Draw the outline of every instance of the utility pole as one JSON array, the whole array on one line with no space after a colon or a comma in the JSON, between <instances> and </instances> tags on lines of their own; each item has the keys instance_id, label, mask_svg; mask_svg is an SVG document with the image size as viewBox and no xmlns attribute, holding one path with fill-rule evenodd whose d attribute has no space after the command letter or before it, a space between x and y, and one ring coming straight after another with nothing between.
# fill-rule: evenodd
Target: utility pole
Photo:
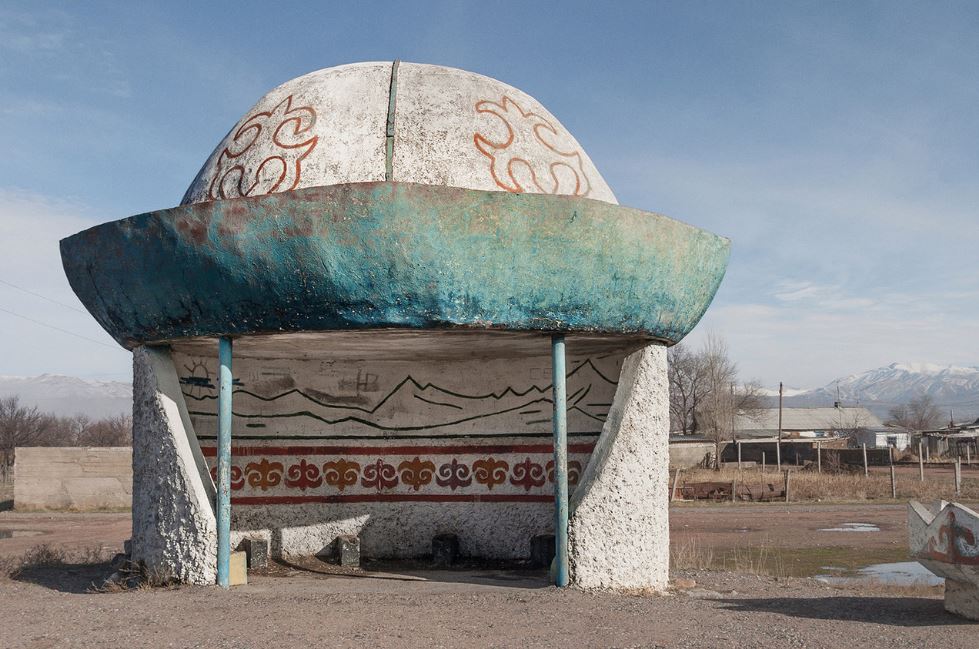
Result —
<instances>
[{"instance_id":1,"label":"utility pole","mask_svg":"<svg viewBox=\"0 0 979 649\"><path fill-rule=\"evenodd\" d=\"M778 424L777 455L777 469L781 472L781 452L782 430L783 399L783 384L780 380L779 389L779 401Z\"/></svg>"}]
</instances>

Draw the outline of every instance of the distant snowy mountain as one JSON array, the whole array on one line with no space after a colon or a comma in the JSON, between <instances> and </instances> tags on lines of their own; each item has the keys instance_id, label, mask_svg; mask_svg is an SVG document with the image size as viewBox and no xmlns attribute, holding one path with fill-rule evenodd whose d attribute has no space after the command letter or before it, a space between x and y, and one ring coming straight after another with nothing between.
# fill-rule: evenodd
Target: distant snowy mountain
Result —
<instances>
[{"instance_id":1,"label":"distant snowy mountain","mask_svg":"<svg viewBox=\"0 0 979 649\"><path fill-rule=\"evenodd\" d=\"M979 417L979 367L944 366L925 363L893 363L893 364L835 380L823 387L794 394L783 401L786 406L829 406L839 399L846 405L860 405L866 407L882 418L886 418L889 409L895 405L906 403L921 394L930 395L946 417L951 409L957 421ZM777 389L773 392L777 398Z\"/></svg>"},{"instance_id":2,"label":"distant snowy mountain","mask_svg":"<svg viewBox=\"0 0 979 649\"><path fill-rule=\"evenodd\" d=\"M61 375L44 374L39 376L29 377L0 375L0 397L18 396L22 404L37 407L42 411L62 416L82 414L95 418L132 413L132 385L127 382L93 380Z\"/></svg>"}]
</instances>

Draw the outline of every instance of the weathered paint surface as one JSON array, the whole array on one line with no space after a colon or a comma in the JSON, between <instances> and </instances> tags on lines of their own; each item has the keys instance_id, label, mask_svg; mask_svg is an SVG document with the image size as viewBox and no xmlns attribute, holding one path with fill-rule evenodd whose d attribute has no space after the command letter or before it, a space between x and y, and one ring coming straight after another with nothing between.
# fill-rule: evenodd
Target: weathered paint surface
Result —
<instances>
[{"instance_id":1,"label":"weathered paint surface","mask_svg":"<svg viewBox=\"0 0 979 649\"><path fill-rule=\"evenodd\" d=\"M399 446L414 442L426 447L436 443L458 444L471 439L486 439L499 446L501 436L515 436L514 443L551 444L551 375L548 339L540 336L537 352L490 357L516 334L500 335L495 345L479 334L468 334L478 355L450 360L439 358L438 342L450 336L445 332L428 333L431 344L419 345L395 338L412 357L365 359L343 351L333 336L304 341L303 351L281 359L243 344L255 338L239 338L235 345L232 437L236 445L254 446L264 441L303 446L314 443L337 447L349 446L355 439L374 447L379 440L396 440ZM569 397L568 430L575 438L597 436L611 404L624 352L610 349L583 355L575 338L570 337L566 384ZM218 433L218 361L211 345L211 354L183 353L181 344L175 344L172 354L193 425L203 445L214 446ZM359 335L374 340L380 349L390 349L381 333L373 332Z\"/></svg>"},{"instance_id":2,"label":"weathered paint surface","mask_svg":"<svg viewBox=\"0 0 979 649\"><path fill-rule=\"evenodd\" d=\"M678 341L700 320L723 276L730 246L726 239L663 216L586 199L533 194L513 194L401 183L378 182L314 188L265 196L190 205L136 216L98 226L61 241L64 269L75 292L101 325L123 346L190 336L392 327L423 328L461 327L639 334L670 342Z\"/></svg>"},{"instance_id":3,"label":"weathered paint surface","mask_svg":"<svg viewBox=\"0 0 979 649\"><path fill-rule=\"evenodd\" d=\"M385 123L391 67L390 62L365 62L319 70L288 81L271 90L252 107L218 144L188 189L182 202L187 203L265 194L309 187L342 183L385 180Z\"/></svg>"},{"instance_id":4,"label":"weathered paint surface","mask_svg":"<svg viewBox=\"0 0 979 649\"><path fill-rule=\"evenodd\" d=\"M393 180L488 190L580 196L616 203L614 195L580 144L540 102L520 90L494 79L462 70L432 65L400 63L398 76L393 167Z\"/></svg>"},{"instance_id":5,"label":"weathered paint surface","mask_svg":"<svg viewBox=\"0 0 979 649\"><path fill-rule=\"evenodd\" d=\"M209 157L182 200L187 203L252 196L334 184L390 180L498 191L575 195L615 203L615 197L581 146L550 112L530 95L495 79L453 68L409 63L369 62L327 68L295 78L269 91L231 129Z\"/></svg>"},{"instance_id":6,"label":"weathered paint surface","mask_svg":"<svg viewBox=\"0 0 979 649\"><path fill-rule=\"evenodd\" d=\"M929 508L915 501L910 501L908 509L909 547L911 556L935 574L945 578L945 609L973 620L979 620L979 513L959 503L948 503L941 501Z\"/></svg>"}]
</instances>

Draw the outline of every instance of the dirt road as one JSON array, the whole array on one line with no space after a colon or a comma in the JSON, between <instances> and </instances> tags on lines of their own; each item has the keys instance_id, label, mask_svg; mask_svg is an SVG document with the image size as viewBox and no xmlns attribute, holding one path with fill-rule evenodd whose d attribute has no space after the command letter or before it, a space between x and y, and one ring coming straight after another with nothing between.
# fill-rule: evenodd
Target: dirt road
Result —
<instances>
[{"instance_id":1,"label":"dirt road","mask_svg":"<svg viewBox=\"0 0 979 649\"><path fill-rule=\"evenodd\" d=\"M256 578L250 585L223 592L213 588L190 587L88 595L82 589L94 570L77 567L70 575L60 571L35 571L22 581L0 583L0 645L12 649L23 647L315 647L736 647L765 648L806 647L839 649L844 638L846 647L975 647L976 628L944 612L939 598L837 590L806 579L779 580L721 573L698 574L698 588L673 596L639 596L559 590L545 585L543 578L509 573L415 573L384 579L322 577L306 575Z\"/></svg>"},{"instance_id":2,"label":"dirt road","mask_svg":"<svg viewBox=\"0 0 979 649\"><path fill-rule=\"evenodd\" d=\"M696 587L666 596L589 593L551 588L542 573L494 571L399 571L376 577L338 577L296 570L277 576L254 576L250 585L225 592L213 588L187 587L108 593L89 593L89 585L107 574L107 564L28 568L15 580L0 580L0 647L308 647L547 647L551 646L638 647L904 647L975 647L978 628L944 612L939 591L932 589L896 589L880 586L832 587L806 577L777 578L715 571L679 571L678 575L697 580ZM674 544L697 543L714 549L770 544L797 548L801 556L849 546L869 556L904 551L904 508L899 506L849 505L676 506L671 513ZM128 515L28 515L0 511L0 529L44 530L41 536L0 538L0 557L43 540L78 548L119 547L128 533ZM841 527L843 523L868 523L880 532L820 532Z\"/></svg>"}]
</instances>

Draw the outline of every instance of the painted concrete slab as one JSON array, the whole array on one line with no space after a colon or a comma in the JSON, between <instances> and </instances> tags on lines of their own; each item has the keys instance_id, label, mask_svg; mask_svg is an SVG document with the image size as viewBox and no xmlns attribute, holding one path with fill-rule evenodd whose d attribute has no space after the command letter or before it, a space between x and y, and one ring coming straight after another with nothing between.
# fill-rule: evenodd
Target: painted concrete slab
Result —
<instances>
[{"instance_id":1,"label":"painted concrete slab","mask_svg":"<svg viewBox=\"0 0 979 649\"><path fill-rule=\"evenodd\" d=\"M89 511L112 509L127 509L131 506L133 478L132 467L132 449L128 447L20 447L15 450L14 481L14 508L19 511L56 510Z\"/></svg>"},{"instance_id":2,"label":"painted concrete slab","mask_svg":"<svg viewBox=\"0 0 979 649\"><path fill-rule=\"evenodd\" d=\"M979 620L979 513L959 503L938 502L930 506L912 500L908 506L909 545L911 556L935 574L945 578L945 609L969 619Z\"/></svg>"}]
</instances>

